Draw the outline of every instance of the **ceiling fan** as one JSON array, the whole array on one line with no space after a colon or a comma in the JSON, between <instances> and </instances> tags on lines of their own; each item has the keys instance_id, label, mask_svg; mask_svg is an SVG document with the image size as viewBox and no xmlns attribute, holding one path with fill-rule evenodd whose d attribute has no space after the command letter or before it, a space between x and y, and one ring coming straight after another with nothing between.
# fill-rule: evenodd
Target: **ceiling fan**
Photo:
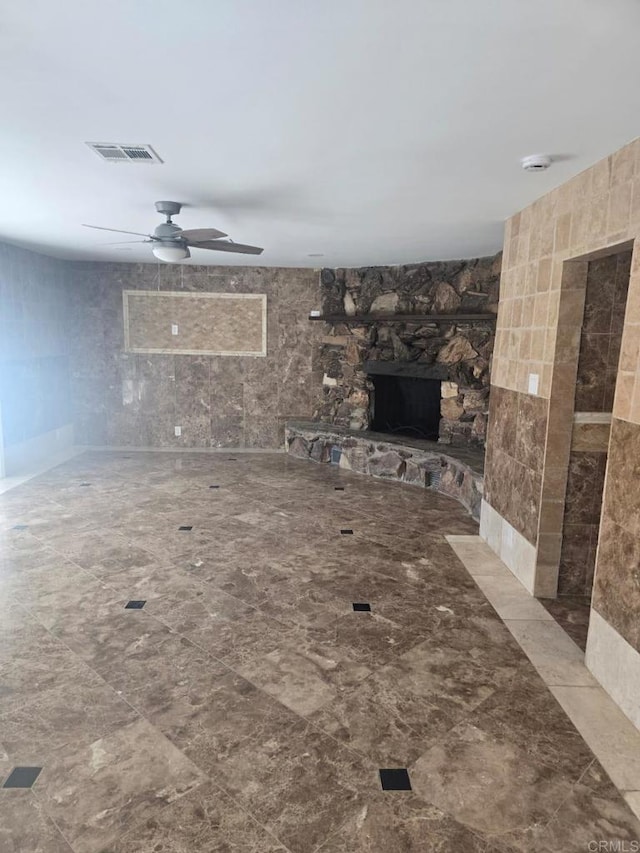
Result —
<instances>
[{"instance_id":1,"label":"ceiling fan","mask_svg":"<svg viewBox=\"0 0 640 853\"><path fill-rule=\"evenodd\" d=\"M190 257L189 247L227 252L258 255L263 252L263 248L233 242L231 239L223 240L229 235L214 228L184 230L172 222L172 217L180 213L182 204L171 201L159 201L155 203L156 211L166 216L166 221L155 228L153 234L146 234L85 224L84 227L119 233L136 235L147 239L125 242L138 243L152 243L152 253L160 260L167 262L179 262Z\"/></svg>"}]
</instances>

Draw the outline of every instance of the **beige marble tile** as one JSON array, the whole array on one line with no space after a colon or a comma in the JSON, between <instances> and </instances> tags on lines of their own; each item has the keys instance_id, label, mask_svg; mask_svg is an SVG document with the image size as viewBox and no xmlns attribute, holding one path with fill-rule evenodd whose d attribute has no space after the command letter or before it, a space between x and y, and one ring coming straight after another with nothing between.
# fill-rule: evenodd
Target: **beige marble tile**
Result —
<instances>
[{"instance_id":1,"label":"beige marble tile","mask_svg":"<svg viewBox=\"0 0 640 853\"><path fill-rule=\"evenodd\" d=\"M540 619L536 620L510 620L505 623L548 686L567 685L595 686L595 681L584 665L584 654L555 621Z\"/></svg>"},{"instance_id":2,"label":"beige marble tile","mask_svg":"<svg viewBox=\"0 0 640 853\"><path fill-rule=\"evenodd\" d=\"M587 639L586 661L589 669L608 693L636 727L640 727L639 699L640 695L640 654L599 612L595 605L591 608L589 633Z\"/></svg>"},{"instance_id":3,"label":"beige marble tile","mask_svg":"<svg viewBox=\"0 0 640 853\"><path fill-rule=\"evenodd\" d=\"M640 835L640 824L622 797L618 796L611 785L598 785L598 790L593 790L591 778L585 773L585 783L575 785L554 816L547 824L537 824L505 834L499 840L509 845L508 849L513 849L526 853L533 850L551 853L560 849L569 853L581 853L590 846L601 845L601 850L612 844L633 849Z\"/></svg>"},{"instance_id":4,"label":"beige marble tile","mask_svg":"<svg viewBox=\"0 0 640 853\"><path fill-rule=\"evenodd\" d=\"M124 290L123 294L125 323L125 347L129 352L223 355L266 355L266 322L267 294L223 294ZM172 326L177 326L177 334L173 333Z\"/></svg>"},{"instance_id":5,"label":"beige marble tile","mask_svg":"<svg viewBox=\"0 0 640 853\"><path fill-rule=\"evenodd\" d=\"M490 835L503 834L519 827L543 821L545 816L570 795L573 786L571 781L559 775L551 775L546 766L529 757L525 746L495 736L491 733L470 723L461 723L438 744L432 747L410 767L413 790L421 797L473 830Z\"/></svg>"},{"instance_id":6,"label":"beige marble tile","mask_svg":"<svg viewBox=\"0 0 640 853\"><path fill-rule=\"evenodd\" d=\"M238 750L246 750L252 744L257 747L282 733L300 720L298 716L258 687L234 672L230 672L226 676L216 679L204 690L197 685L184 685L181 692L176 692L171 702L158 707L149 713L150 720L177 746L205 772L215 779L220 765Z\"/></svg>"},{"instance_id":7,"label":"beige marble tile","mask_svg":"<svg viewBox=\"0 0 640 853\"><path fill-rule=\"evenodd\" d=\"M286 849L233 800L213 784L203 784L167 807L153 820L144 821L128 832L110 848L110 853L155 853L169 849L173 853L225 853L236 850L254 853L287 853Z\"/></svg>"},{"instance_id":8,"label":"beige marble tile","mask_svg":"<svg viewBox=\"0 0 640 853\"><path fill-rule=\"evenodd\" d=\"M550 686L551 691L599 760L613 781L620 790L640 790L640 733L630 722L605 692L597 686Z\"/></svg>"},{"instance_id":9,"label":"beige marble tile","mask_svg":"<svg viewBox=\"0 0 640 853\"><path fill-rule=\"evenodd\" d=\"M98 853L113 844L119 836L140 822L153 820L170 804L202 783L205 778L201 771L152 726L144 720L138 720L81 749L66 749L49 759L38 781L38 799L77 853Z\"/></svg>"},{"instance_id":10,"label":"beige marble tile","mask_svg":"<svg viewBox=\"0 0 640 853\"><path fill-rule=\"evenodd\" d=\"M363 805L367 798L378 790L377 770L374 766L330 737L302 721L293 728L284 729L260 746L252 743L234 753L219 769L216 781L292 853L306 853L317 848L326 837L332 827L339 826ZM279 767L279 772L274 774L273 767Z\"/></svg>"},{"instance_id":11,"label":"beige marble tile","mask_svg":"<svg viewBox=\"0 0 640 853\"><path fill-rule=\"evenodd\" d=\"M41 803L31 790L2 790L0 794L0 849L5 853L73 853L72 849L51 819L44 810Z\"/></svg>"},{"instance_id":12,"label":"beige marble tile","mask_svg":"<svg viewBox=\"0 0 640 853\"><path fill-rule=\"evenodd\" d=\"M634 814L635 814L636 818L640 819L640 791L629 791L624 794L624 798L626 802Z\"/></svg>"},{"instance_id":13,"label":"beige marble tile","mask_svg":"<svg viewBox=\"0 0 640 853\"><path fill-rule=\"evenodd\" d=\"M530 595L520 582L519 582L505 570L502 575L480 575L475 577L476 582L488 599L498 614L505 622L515 620L531 620L554 621L552 617L538 601Z\"/></svg>"},{"instance_id":14,"label":"beige marble tile","mask_svg":"<svg viewBox=\"0 0 640 853\"><path fill-rule=\"evenodd\" d=\"M366 678L370 671L367 667L347 659L338 660L335 651L316 646L302 654L299 648L279 648L238 668L241 673L292 710L304 716L308 715L337 697L339 689L356 684Z\"/></svg>"},{"instance_id":15,"label":"beige marble tile","mask_svg":"<svg viewBox=\"0 0 640 853\"><path fill-rule=\"evenodd\" d=\"M455 536L449 535L445 537L472 577L492 575L500 577L505 575L507 569L497 555L480 536Z\"/></svg>"},{"instance_id":16,"label":"beige marble tile","mask_svg":"<svg viewBox=\"0 0 640 853\"><path fill-rule=\"evenodd\" d=\"M427 805L415 795L407 794L391 798L386 794L379 794L373 796L347 820L344 826L336 831L322 847L322 853L369 853L392 850L396 853L444 853L448 851L464 851L468 853L498 853L498 849L484 836L470 830L433 805Z\"/></svg>"},{"instance_id":17,"label":"beige marble tile","mask_svg":"<svg viewBox=\"0 0 640 853\"><path fill-rule=\"evenodd\" d=\"M348 691L322 707L310 716L312 722L334 737L367 756L374 757L380 766L407 766L454 725L481 704L527 665L520 653L508 647L497 654L497 646L508 635L499 620L478 618L469 622L460 620L412 649L387 666L370 675L356 690ZM445 642L444 638L452 636L453 642Z\"/></svg>"}]
</instances>

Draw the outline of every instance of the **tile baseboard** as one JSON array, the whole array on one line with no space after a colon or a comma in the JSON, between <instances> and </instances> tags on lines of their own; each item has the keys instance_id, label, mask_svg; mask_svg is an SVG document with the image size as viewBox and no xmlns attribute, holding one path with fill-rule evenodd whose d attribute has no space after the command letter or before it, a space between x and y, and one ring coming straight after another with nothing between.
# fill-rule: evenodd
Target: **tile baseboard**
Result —
<instances>
[{"instance_id":1,"label":"tile baseboard","mask_svg":"<svg viewBox=\"0 0 640 853\"><path fill-rule=\"evenodd\" d=\"M640 730L640 655L592 606L589 627L586 655L586 665L598 681L636 727Z\"/></svg>"}]
</instances>

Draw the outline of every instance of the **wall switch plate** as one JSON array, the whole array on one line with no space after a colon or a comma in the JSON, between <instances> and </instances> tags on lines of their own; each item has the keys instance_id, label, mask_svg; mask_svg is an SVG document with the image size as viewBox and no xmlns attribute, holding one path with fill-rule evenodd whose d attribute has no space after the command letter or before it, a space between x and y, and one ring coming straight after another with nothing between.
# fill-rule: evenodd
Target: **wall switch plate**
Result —
<instances>
[{"instance_id":1,"label":"wall switch plate","mask_svg":"<svg viewBox=\"0 0 640 853\"><path fill-rule=\"evenodd\" d=\"M534 373L530 373L528 380L528 393L534 395L538 393L539 379L539 375Z\"/></svg>"},{"instance_id":2,"label":"wall switch plate","mask_svg":"<svg viewBox=\"0 0 640 853\"><path fill-rule=\"evenodd\" d=\"M178 325L176 324L172 324L171 327L171 334L175 336L179 335L178 334Z\"/></svg>"},{"instance_id":3,"label":"wall switch plate","mask_svg":"<svg viewBox=\"0 0 640 853\"><path fill-rule=\"evenodd\" d=\"M174 433L176 437L180 437L181 435L181 426L175 426L174 429Z\"/></svg>"}]
</instances>

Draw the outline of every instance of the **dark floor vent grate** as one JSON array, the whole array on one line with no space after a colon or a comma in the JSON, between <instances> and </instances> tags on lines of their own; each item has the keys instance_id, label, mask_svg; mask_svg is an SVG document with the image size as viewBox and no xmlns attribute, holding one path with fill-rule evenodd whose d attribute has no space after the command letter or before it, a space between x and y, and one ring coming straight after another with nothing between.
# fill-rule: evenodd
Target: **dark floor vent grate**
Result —
<instances>
[{"instance_id":1,"label":"dark floor vent grate","mask_svg":"<svg viewBox=\"0 0 640 853\"><path fill-rule=\"evenodd\" d=\"M440 471L428 471L427 474L427 484L429 488L438 489L440 485L441 475Z\"/></svg>"}]
</instances>

